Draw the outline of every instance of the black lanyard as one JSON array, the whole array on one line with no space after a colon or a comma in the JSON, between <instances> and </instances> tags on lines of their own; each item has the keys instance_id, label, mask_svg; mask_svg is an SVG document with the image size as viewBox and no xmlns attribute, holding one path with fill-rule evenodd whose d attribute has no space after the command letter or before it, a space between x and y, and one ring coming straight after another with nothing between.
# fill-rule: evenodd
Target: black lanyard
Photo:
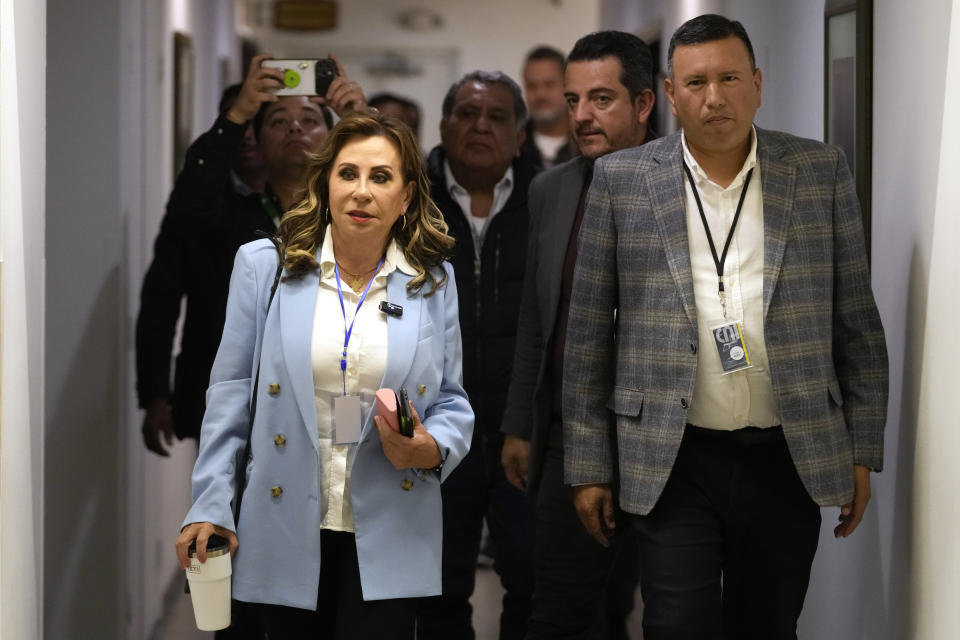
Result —
<instances>
[{"instance_id":1,"label":"black lanyard","mask_svg":"<svg viewBox=\"0 0 960 640\"><path fill-rule=\"evenodd\" d=\"M748 172L744 181L736 211L721 254L718 258L716 249L697 188L690 170L684 161L683 166L693 192L716 268L718 279L718 292L724 317L726 317L726 299L723 278L726 258L739 218L753 172L753 167Z\"/></svg>"}]
</instances>

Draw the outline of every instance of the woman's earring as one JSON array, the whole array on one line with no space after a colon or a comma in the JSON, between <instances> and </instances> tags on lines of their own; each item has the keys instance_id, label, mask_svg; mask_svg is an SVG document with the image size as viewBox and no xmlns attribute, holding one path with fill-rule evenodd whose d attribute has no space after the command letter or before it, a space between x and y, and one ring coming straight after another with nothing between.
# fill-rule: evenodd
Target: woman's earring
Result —
<instances>
[{"instance_id":1,"label":"woman's earring","mask_svg":"<svg viewBox=\"0 0 960 640\"><path fill-rule=\"evenodd\" d=\"M405 213L400 217L402 218L402 222L401 231L405 230L406 224L406 213Z\"/></svg>"}]
</instances>

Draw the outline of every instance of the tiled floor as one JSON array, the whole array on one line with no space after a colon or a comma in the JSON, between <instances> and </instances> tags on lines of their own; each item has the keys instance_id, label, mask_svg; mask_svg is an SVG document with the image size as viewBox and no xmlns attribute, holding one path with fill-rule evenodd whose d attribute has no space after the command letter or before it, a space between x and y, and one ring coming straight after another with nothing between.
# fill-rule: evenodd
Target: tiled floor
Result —
<instances>
[{"instance_id":1,"label":"tiled floor","mask_svg":"<svg viewBox=\"0 0 960 640\"><path fill-rule=\"evenodd\" d=\"M473 622L477 640L497 640L499 611L503 592L496 574L489 568L478 568L475 592L471 600L474 608ZM157 630L152 640L212 640L213 633L198 631L195 625L189 596L181 593L172 598L169 615ZM640 613L641 608L638 595L636 608L632 614L628 625L632 638L638 640L642 638L640 627Z\"/></svg>"}]
</instances>

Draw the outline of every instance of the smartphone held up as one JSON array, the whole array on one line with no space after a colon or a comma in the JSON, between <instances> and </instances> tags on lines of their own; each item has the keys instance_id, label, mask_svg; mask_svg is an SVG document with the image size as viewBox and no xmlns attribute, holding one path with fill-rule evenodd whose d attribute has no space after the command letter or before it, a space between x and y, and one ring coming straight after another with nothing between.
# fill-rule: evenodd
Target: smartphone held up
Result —
<instances>
[{"instance_id":1,"label":"smartphone held up","mask_svg":"<svg viewBox=\"0 0 960 640\"><path fill-rule=\"evenodd\" d=\"M260 66L280 69L284 72L283 87L273 91L277 96L325 96L331 84L338 73L336 62L328 57L319 59L265 59Z\"/></svg>"}]
</instances>

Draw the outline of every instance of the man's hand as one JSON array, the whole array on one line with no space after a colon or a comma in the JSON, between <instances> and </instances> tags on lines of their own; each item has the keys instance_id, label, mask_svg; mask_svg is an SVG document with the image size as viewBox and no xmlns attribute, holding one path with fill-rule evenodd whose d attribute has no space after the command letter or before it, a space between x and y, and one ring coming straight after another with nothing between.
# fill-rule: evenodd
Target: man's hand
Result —
<instances>
[{"instance_id":1,"label":"man's hand","mask_svg":"<svg viewBox=\"0 0 960 640\"><path fill-rule=\"evenodd\" d=\"M871 495L870 484L870 468L857 464L855 468L855 494L852 502L842 505L839 517L840 524L835 527L834 532L836 538L845 538L852 534L861 521Z\"/></svg>"},{"instance_id":2,"label":"man's hand","mask_svg":"<svg viewBox=\"0 0 960 640\"><path fill-rule=\"evenodd\" d=\"M573 486L573 499L575 508L581 521L588 533L602 545L606 547L610 545L610 541L616 525L615 521L612 491L609 484L590 484L590 485Z\"/></svg>"},{"instance_id":3,"label":"man's hand","mask_svg":"<svg viewBox=\"0 0 960 640\"><path fill-rule=\"evenodd\" d=\"M283 89L283 71L277 68L269 67L261 67L261 63L265 60L273 58L273 54L265 53L255 56L251 61L247 75L244 80L239 94L227 114L227 118L234 123L244 125L254 118L263 102L276 102L278 98L270 89Z\"/></svg>"},{"instance_id":4,"label":"man's hand","mask_svg":"<svg viewBox=\"0 0 960 640\"><path fill-rule=\"evenodd\" d=\"M331 83L325 96L311 97L311 102L329 107L341 118L352 112L366 108L366 99L359 85L350 79L336 57L330 54L329 58L335 62L338 74Z\"/></svg>"},{"instance_id":5,"label":"man's hand","mask_svg":"<svg viewBox=\"0 0 960 640\"><path fill-rule=\"evenodd\" d=\"M507 434L504 439L501 456L501 461L507 480L514 486L522 491L526 491L528 486L528 468L530 453L530 443L522 438Z\"/></svg>"},{"instance_id":6,"label":"man's hand","mask_svg":"<svg viewBox=\"0 0 960 640\"><path fill-rule=\"evenodd\" d=\"M172 447L174 439L174 433L172 413L172 407L167 399L157 399L148 407L142 426L142 433L146 447L151 451L163 457L169 457L169 452L164 446L164 440L167 447Z\"/></svg>"}]
</instances>

